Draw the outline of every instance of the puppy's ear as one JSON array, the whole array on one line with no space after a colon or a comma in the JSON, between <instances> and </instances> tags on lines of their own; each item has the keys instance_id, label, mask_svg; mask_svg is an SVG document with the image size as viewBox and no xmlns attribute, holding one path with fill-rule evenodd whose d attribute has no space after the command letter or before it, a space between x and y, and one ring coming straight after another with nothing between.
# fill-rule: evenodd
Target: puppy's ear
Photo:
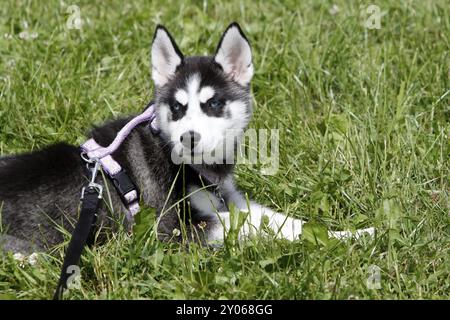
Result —
<instances>
[{"instance_id":1,"label":"puppy's ear","mask_svg":"<svg viewBox=\"0 0 450 320\"><path fill-rule=\"evenodd\" d=\"M231 78L240 84L245 86L248 85L253 75L252 54L250 44L239 26L236 22L232 22L228 27L222 36L216 51L215 60Z\"/></svg>"},{"instance_id":2,"label":"puppy's ear","mask_svg":"<svg viewBox=\"0 0 450 320\"><path fill-rule=\"evenodd\" d=\"M151 53L152 71L152 77L156 86L163 86L175 73L177 67L182 63L184 58L182 53L181 53L172 37L166 29L159 24L156 28L153 40Z\"/></svg>"}]
</instances>

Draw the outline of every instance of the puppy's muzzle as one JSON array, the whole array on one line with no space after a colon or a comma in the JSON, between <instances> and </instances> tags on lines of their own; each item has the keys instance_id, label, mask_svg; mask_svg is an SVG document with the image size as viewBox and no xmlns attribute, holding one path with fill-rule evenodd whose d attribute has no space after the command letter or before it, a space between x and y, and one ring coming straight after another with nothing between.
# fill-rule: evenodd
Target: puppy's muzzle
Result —
<instances>
[{"instance_id":1,"label":"puppy's muzzle","mask_svg":"<svg viewBox=\"0 0 450 320\"><path fill-rule=\"evenodd\" d=\"M185 148L193 151L198 144L201 139L201 135L199 133L192 130L191 130L184 133L180 136L180 141Z\"/></svg>"}]
</instances>

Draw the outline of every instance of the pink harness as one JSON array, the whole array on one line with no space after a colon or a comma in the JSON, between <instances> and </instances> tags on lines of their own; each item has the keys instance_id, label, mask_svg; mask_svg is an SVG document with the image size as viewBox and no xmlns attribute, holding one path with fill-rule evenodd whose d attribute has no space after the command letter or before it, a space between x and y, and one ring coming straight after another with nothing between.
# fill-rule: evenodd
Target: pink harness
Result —
<instances>
[{"instance_id":1,"label":"pink harness","mask_svg":"<svg viewBox=\"0 0 450 320\"><path fill-rule=\"evenodd\" d=\"M125 206L127 209L127 218L131 222L140 209L139 202L139 197L137 189L132 182L127 181L128 177L118 162L113 159L112 155L119 147L134 128L142 122L149 122L152 129L157 133L158 129L154 121L156 116L155 112L155 108L152 103L144 112L131 120L117 133L116 137L110 145L106 147L100 146L92 137L80 146L83 152L82 158L87 162L92 163L98 162L107 174L114 182L116 189L123 187L119 185L121 180L124 181L123 176L125 176L125 180L126 188L124 194L121 195Z\"/></svg>"}]
</instances>

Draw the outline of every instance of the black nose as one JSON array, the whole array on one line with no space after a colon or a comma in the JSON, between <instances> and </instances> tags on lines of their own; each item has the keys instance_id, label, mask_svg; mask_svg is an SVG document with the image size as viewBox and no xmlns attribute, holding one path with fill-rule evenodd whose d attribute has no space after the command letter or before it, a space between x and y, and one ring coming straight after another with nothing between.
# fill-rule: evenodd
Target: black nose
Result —
<instances>
[{"instance_id":1,"label":"black nose","mask_svg":"<svg viewBox=\"0 0 450 320\"><path fill-rule=\"evenodd\" d=\"M200 140L201 139L201 135L200 134L196 132L191 130L184 133L180 136L180 141L183 145L184 147L188 149L193 150Z\"/></svg>"}]
</instances>

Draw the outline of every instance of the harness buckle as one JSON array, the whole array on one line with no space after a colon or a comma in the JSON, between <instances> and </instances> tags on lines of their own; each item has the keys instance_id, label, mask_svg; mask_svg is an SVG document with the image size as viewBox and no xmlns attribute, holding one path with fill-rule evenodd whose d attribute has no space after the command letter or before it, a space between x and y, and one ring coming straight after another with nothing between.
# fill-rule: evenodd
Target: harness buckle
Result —
<instances>
[{"instance_id":1,"label":"harness buckle","mask_svg":"<svg viewBox=\"0 0 450 320\"><path fill-rule=\"evenodd\" d=\"M138 189L131 179L124 168L122 170L114 175L109 176L113 183L116 190L121 198L122 202L129 204L134 201L139 200L139 194ZM126 198L126 195L130 193L132 191L136 191L136 199L130 200Z\"/></svg>"},{"instance_id":2,"label":"harness buckle","mask_svg":"<svg viewBox=\"0 0 450 320\"><path fill-rule=\"evenodd\" d=\"M90 184L86 187L83 187L82 190L80 200L83 200L87 189L94 190L98 193L98 199L102 199L103 188L101 185L94 183L95 184Z\"/></svg>"},{"instance_id":3,"label":"harness buckle","mask_svg":"<svg viewBox=\"0 0 450 320\"><path fill-rule=\"evenodd\" d=\"M87 189L95 190L98 194L98 198L101 199L102 197L103 190L103 186L95 182L97 176L100 169L100 163L97 159L93 159L90 163L87 164L88 169L91 171L91 179L87 187L82 187L81 199L84 199L84 195ZM94 163L94 167L90 166L91 163Z\"/></svg>"}]
</instances>

